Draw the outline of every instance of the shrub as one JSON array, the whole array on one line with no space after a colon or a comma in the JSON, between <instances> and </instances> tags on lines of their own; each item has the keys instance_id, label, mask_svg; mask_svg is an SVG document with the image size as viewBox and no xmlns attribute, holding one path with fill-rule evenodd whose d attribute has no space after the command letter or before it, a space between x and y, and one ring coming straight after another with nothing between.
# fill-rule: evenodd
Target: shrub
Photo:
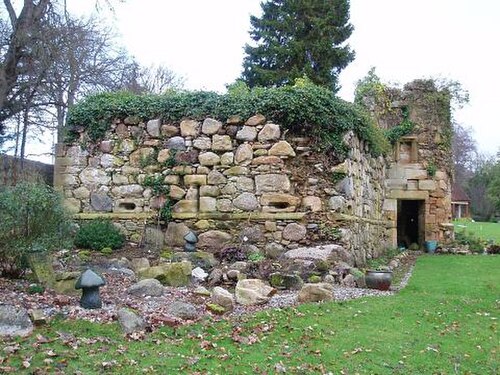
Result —
<instances>
[{"instance_id":1,"label":"shrub","mask_svg":"<svg viewBox=\"0 0 500 375\"><path fill-rule=\"evenodd\" d=\"M469 232L464 230L465 231L459 231L455 233L455 241L459 244L468 246L469 250L473 252L483 252L485 247L485 241L481 240L480 238Z\"/></svg>"},{"instance_id":2,"label":"shrub","mask_svg":"<svg viewBox=\"0 0 500 375\"><path fill-rule=\"evenodd\" d=\"M104 255L111 255L113 253L113 249L109 247L105 247L101 249L101 253Z\"/></svg>"},{"instance_id":3,"label":"shrub","mask_svg":"<svg viewBox=\"0 0 500 375\"><path fill-rule=\"evenodd\" d=\"M70 245L69 236L69 222L63 208L60 196L53 188L42 183L30 182L21 182L14 186L0 187L0 273L12 277L20 277L29 266L28 257L29 253L53 251Z\"/></svg>"},{"instance_id":4,"label":"shrub","mask_svg":"<svg viewBox=\"0 0 500 375\"><path fill-rule=\"evenodd\" d=\"M96 219L82 225L76 235L74 242L75 246L86 249L99 250L108 247L112 249L117 249L123 246L125 238L118 228L113 225L110 220Z\"/></svg>"}]
</instances>

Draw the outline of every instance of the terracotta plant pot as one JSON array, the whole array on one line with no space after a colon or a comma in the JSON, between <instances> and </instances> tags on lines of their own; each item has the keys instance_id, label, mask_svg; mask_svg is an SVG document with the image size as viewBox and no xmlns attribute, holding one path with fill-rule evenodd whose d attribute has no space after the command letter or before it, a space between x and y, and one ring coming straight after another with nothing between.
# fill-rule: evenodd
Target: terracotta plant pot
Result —
<instances>
[{"instance_id":1,"label":"terracotta plant pot","mask_svg":"<svg viewBox=\"0 0 500 375\"><path fill-rule=\"evenodd\" d=\"M386 291L384 290L389 290L392 280L392 271L384 270L367 270L365 275L365 279L367 287L372 289L376 289Z\"/></svg>"}]
</instances>

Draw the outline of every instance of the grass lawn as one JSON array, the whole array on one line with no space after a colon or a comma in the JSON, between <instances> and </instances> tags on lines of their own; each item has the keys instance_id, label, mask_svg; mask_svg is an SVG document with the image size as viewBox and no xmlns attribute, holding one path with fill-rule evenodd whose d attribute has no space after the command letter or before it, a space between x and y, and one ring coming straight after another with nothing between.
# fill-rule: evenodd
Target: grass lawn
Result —
<instances>
[{"instance_id":1,"label":"grass lawn","mask_svg":"<svg viewBox=\"0 0 500 375\"><path fill-rule=\"evenodd\" d=\"M379 298L372 297L341 303L310 304L291 309L264 312L233 321L209 321L176 329L166 328L146 336L144 340L129 341L122 336L116 324L100 325L86 322L56 321L46 328L38 329L30 338L16 341L21 347L13 354L1 349L14 343L0 342L0 370L11 367L18 373L32 373L39 368L41 373L55 373L59 370L64 373L117 373L124 374L151 373L168 374L173 373L248 374L275 373L285 369L287 373L384 374L500 374L498 323L500 272L500 256L422 256L418 261L409 285L397 295ZM23 370L23 360L28 360L30 367Z\"/></svg>"},{"instance_id":2,"label":"grass lawn","mask_svg":"<svg viewBox=\"0 0 500 375\"><path fill-rule=\"evenodd\" d=\"M455 231L457 232L465 230L470 233L472 233L484 240L492 240L496 243L500 244L500 223L486 222L473 222L466 220L457 220L453 222L455 227Z\"/></svg>"}]
</instances>

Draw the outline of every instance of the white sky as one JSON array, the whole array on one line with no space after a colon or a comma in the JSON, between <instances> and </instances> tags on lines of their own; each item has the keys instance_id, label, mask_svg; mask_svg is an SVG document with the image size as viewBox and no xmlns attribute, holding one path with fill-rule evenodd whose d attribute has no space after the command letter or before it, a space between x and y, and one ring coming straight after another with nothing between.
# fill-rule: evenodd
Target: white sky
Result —
<instances>
[{"instance_id":1,"label":"white sky","mask_svg":"<svg viewBox=\"0 0 500 375\"><path fill-rule=\"evenodd\" d=\"M480 151L492 154L500 150L500 126L497 109L500 104L500 59L497 44L500 39L500 0L351 0L351 22L356 28L348 42L356 53L356 59L340 75L342 88L339 95L352 102L355 83L373 66L383 81L403 83L419 78L439 77L457 80L470 92L470 103L456 114L457 122L473 128ZM249 42L249 14L260 14L260 0L126 0L122 3L115 2L115 13L100 12L118 29L123 45L143 64L162 63L186 79L186 88L222 91L240 75L244 44ZM83 13L93 1L67 1L74 12Z\"/></svg>"}]
</instances>

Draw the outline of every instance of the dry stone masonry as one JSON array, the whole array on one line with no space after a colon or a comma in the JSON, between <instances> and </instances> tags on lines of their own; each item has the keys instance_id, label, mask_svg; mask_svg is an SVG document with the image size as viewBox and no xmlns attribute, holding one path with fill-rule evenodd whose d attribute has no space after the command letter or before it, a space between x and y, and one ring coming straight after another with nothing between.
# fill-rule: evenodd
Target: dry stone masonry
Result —
<instances>
[{"instance_id":1,"label":"dry stone masonry","mask_svg":"<svg viewBox=\"0 0 500 375\"><path fill-rule=\"evenodd\" d=\"M307 248L318 245L337 244L328 248L332 258L352 264L363 264L367 258L376 257L388 246L420 244L429 239L441 240L449 234L450 200L450 174L446 152L435 150L436 140L449 125L449 120L439 116L430 116L429 102L421 102L426 88L413 87L399 93L391 105L395 108L408 107L410 119L417 124L414 133L398 140L394 154L387 157L371 157L367 144L351 132L345 133L344 141L350 148L349 156L339 163L334 156L316 151L310 138L289 135L280 125L269 122L259 114L245 120L235 116L223 120L205 117L202 121L187 119L175 124L156 119L143 122L133 116L114 121L104 140L97 144L84 144L85 131L80 132L80 140L72 144L59 144L57 150L55 185L63 191L67 207L81 220L103 217L111 218L132 241L141 241L162 250L182 251L185 235L192 229L198 236L197 249L213 253L227 246L241 246L252 252L259 251L270 258L279 258L289 250ZM387 128L397 125L401 118L374 106L373 113L380 126ZM163 206L172 212L168 222L157 218ZM417 229L415 233L409 230L413 219Z\"/></svg>"}]
</instances>

